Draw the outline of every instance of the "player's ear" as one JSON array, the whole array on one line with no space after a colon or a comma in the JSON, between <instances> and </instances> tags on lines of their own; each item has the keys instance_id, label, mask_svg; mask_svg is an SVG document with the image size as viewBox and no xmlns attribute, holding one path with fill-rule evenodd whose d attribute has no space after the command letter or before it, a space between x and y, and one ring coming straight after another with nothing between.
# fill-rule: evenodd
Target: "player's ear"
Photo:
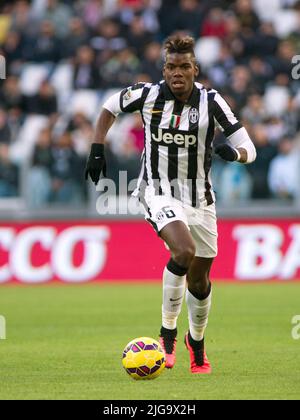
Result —
<instances>
[{"instance_id":1,"label":"player's ear","mask_svg":"<svg viewBox=\"0 0 300 420\"><path fill-rule=\"evenodd\" d=\"M195 77L198 77L200 73L200 69L198 65L196 63L195 66Z\"/></svg>"}]
</instances>

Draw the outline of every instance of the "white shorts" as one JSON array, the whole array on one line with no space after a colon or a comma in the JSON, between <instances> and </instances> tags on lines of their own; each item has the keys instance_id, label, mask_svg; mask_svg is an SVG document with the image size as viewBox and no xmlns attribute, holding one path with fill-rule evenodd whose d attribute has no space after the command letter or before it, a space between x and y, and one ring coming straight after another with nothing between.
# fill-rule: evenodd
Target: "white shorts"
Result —
<instances>
[{"instance_id":1,"label":"white shorts","mask_svg":"<svg viewBox=\"0 0 300 420\"><path fill-rule=\"evenodd\" d=\"M171 197L163 196L155 196L145 201L149 209L145 209L145 218L154 228L159 235L163 228L174 221L182 221L190 231L195 243L196 249L196 257L213 258L217 256L218 252L218 236L216 212L215 204L208 206L204 206L200 208L196 208L186 205Z\"/></svg>"}]
</instances>

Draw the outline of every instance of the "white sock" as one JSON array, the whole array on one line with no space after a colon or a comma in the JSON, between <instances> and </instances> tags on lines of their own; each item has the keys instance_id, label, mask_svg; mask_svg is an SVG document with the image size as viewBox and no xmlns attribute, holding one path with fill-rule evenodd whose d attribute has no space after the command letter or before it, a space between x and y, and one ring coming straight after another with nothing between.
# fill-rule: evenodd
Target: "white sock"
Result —
<instances>
[{"instance_id":1,"label":"white sock","mask_svg":"<svg viewBox=\"0 0 300 420\"><path fill-rule=\"evenodd\" d=\"M179 315L181 311L182 305L184 299L186 283L186 276L181 277L171 273L166 267L163 275L163 294L162 317L162 325L164 328L172 330L176 328L177 324L177 320Z\"/></svg>"},{"instance_id":2,"label":"white sock","mask_svg":"<svg viewBox=\"0 0 300 420\"><path fill-rule=\"evenodd\" d=\"M188 309L190 334L195 341L203 341L205 331L208 324L208 319L210 311L212 299L212 291L206 299L201 301L197 299L191 294L189 290L187 290L186 295L186 301Z\"/></svg>"}]
</instances>

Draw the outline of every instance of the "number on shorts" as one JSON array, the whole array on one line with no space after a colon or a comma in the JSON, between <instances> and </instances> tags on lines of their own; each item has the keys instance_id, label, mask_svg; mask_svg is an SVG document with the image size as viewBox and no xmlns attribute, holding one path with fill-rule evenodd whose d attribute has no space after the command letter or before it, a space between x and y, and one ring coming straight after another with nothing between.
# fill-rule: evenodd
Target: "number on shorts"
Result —
<instances>
[{"instance_id":1,"label":"number on shorts","mask_svg":"<svg viewBox=\"0 0 300 420\"><path fill-rule=\"evenodd\" d=\"M162 210L168 219L171 219L176 217L176 216L173 210L169 207L164 207Z\"/></svg>"}]
</instances>

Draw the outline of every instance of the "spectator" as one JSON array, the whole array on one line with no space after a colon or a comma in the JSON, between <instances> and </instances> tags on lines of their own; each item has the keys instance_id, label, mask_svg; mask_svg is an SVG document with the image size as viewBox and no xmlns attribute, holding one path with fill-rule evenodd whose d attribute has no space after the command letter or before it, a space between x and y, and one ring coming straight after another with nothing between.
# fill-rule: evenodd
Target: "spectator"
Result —
<instances>
[{"instance_id":1,"label":"spectator","mask_svg":"<svg viewBox=\"0 0 300 420\"><path fill-rule=\"evenodd\" d=\"M84 45L85 46L80 47L77 53L74 69L74 89L101 89L101 79L99 70L95 62L95 55L92 49L88 46Z\"/></svg>"},{"instance_id":2,"label":"spectator","mask_svg":"<svg viewBox=\"0 0 300 420\"><path fill-rule=\"evenodd\" d=\"M42 115L47 116L53 119L57 117L58 106L57 105L57 99L56 94L54 89L49 82L45 80L42 83L37 94L31 97L27 97L26 100L27 112L33 114Z\"/></svg>"},{"instance_id":3,"label":"spectator","mask_svg":"<svg viewBox=\"0 0 300 420\"><path fill-rule=\"evenodd\" d=\"M241 24L235 14L227 14L225 22L226 31L227 35L224 41L224 45L226 45L235 61L239 63L242 62L242 58L245 51L245 47L242 36L242 31Z\"/></svg>"},{"instance_id":4,"label":"spectator","mask_svg":"<svg viewBox=\"0 0 300 420\"><path fill-rule=\"evenodd\" d=\"M245 30L249 30L254 32L258 29L260 22L258 17L256 13L253 8L251 0L237 0L234 8L237 16L241 24L241 27Z\"/></svg>"},{"instance_id":5,"label":"spectator","mask_svg":"<svg viewBox=\"0 0 300 420\"><path fill-rule=\"evenodd\" d=\"M229 47L224 43L221 48L219 59L208 71L208 75L211 80L213 85L217 88L223 88L229 84L229 75L233 72L236 62L231 52Z\"/></svg>"},{"instance_id":6,"label":"spectator","mask_svg":"<svg viewBox=\"0 0 300 420\"><path fill-rule=\"evenodd\" d=\"M217 191L218 198L222 204L230 204L240 202L242 202L251 198L252 184L252 180L249 173L244 165L235 164L231 165L226 164L224 168L219 182L219 188Z\"/></svg>"},{"instance_id":7,"label":"spectator","mask_svg":"<svg viewBox=\"0 0 300 420\"><path fill-rule=\"evenodd\" d=\"M159 24L157 13L157 11L160 6L160 0L143 0L142 3L142 7L139 12L139 13L143 18L144 25L147 31L155 35L157 35L158 34L160 29Z\"/></svg>"},{"instance_id":8,"label":"spectator","mask_svg":"<svg viewBox=\"0 0 300 420\"><path fill-rule=\"evenodd\" d=\"M128 155L128 150L130 150L130 154L137 155L140 157L143 151L144 147L144 131L143 122L139 114L135 114L133 117L132 124L127 134L127 136L128 140L126 149Z\"/></svg>"},{"instance_id":9,"label":"spectator","mask_svg":"<svg viewBox=\"0 0 300 420\"><path fill-rule=\"evenodd\" d=\"M300 131L300 123L299 112L300 110L295 99L296 98L290 97L288 101L287 110L287 112L283 115L282 119L285 126L285 134L290 137L295 137L298 131Z\"/></svg>"},{"instance_id":10,"label":"spectator","mask_svg":"<svg viewBox=\"0 0 300 420\"><path fill-rule=\"evenodd\" d=\"M247 121L247 123L251 125L255 125L262 124L267 118L267 112L264 105L262 98L259 94L255 94L250 95L248 99L246 107L242 110L242 118Z\"/></svg>"},{"instance_id":11,"label":"spectator","mask_svg":"<svg viewBox=\"0 0 300 420\"><path fill-rule=\"evenodd\" d=\"M234 13L227 13L225 16L225 21L226 39L225 41L228 46L227 42L228 43L231 40L240 35L242 31L241 24L237 17Z\"/></svg>"},{"instance_id":12,"label":"spectator","mask_svg":"<svg viewBox=\"0 0 300 420\"><path fill-rule=\"evenodd\" d=\"M41 131L33 152L31 167L29 171L27 187L28 185L27 197L30 208L35 209L43 208L49 203L51 187L50 169L52 166L52 159L51 144L52 134L50 129L46 128Z\"/></svg>"},{"instance_id":13,"label":"spectator","mask_svg":"<svg viewBox=\"0 0 300 420\"><path fill-rule=\"evenodd\" d=\"M161 5L158 11L158 15L159 23L161 30L161 40L170 35L176 28L177 8L178 10L179 4L179 0L165 0L161 2Z\"/></svg>"},{"instance_id":14,"label":"spectator","mask_svg":"<svg viewBox=\"0 0 300 420\"><path fill-rule=\"evenodd\" d=\"M103 74L105 78L105 82L106 86L117 88L131 85L133 80L139 72L140 63L137 57L130 48L125 48L118 53L103 66Z\"/></svg>"},{"instance_id":15,"label":"spectator","mask_svg":"<svg viewBox=\"0 0 300 420\"><path fill-rule=\"evenodd\" d=\"M279 41L278 37L275 32L274 25L270 22L264 22L259 26L259 31L257 35L257 40L256 44L257 50L257 54L262 58L274 56L278 49Z\"/></svg>"},{"instance_id":16,"label":"spectator","mask_svg":"<svg viewBox=\"0 0 300 420\"><path fill-rule=\"evenodd\" d=\"M179 31L186 31L190 33L197 38L201 32L202 27L203 19L206 13L206 6L204 6L196 0L180 0L178 1L166 1L162 2L162 6L160 10L160 26L163 33L163 37L167 36L176 30Z\"/></svg>"},{"instance_id":17,"label":"spectator","mask_svg":"<svg viewBox=\"0 0 300 420\"><path fill-rule=\"evenodd\" d=\"M8 110L17 108L21 112L25 112L25 98L20 89L19 79L15 76L9 76L4 82L2 89L0 92L0 106Z\"/></svg>"},{"instance_id":18,"label":"spectator","mask_svg":"<svg viewBox=\"0 0 300 420\"><path fill-rule=\"evenodd\" d=\"M299 194L300 190L299 185L300 161L299 156L299 150L295 150L295 142L287 137L282 139L279 145L279 154L271 161L268 177L268 181L270 189L276 198L287 199L293 199L300 195Z\"/></svg>"},{"instance_id":19,"label":"spectator","mask_svg":"<svg viewBox=\"0 0 300 420\"><path fill-rule=\"evenodd\" d=\"M255 162L246 166L252 177L253 187L252 194L252 198L257 199L262 199L270 197L270 192L268 182L268 175L270 163L277 154L277 147L273 145L269 144L266 130L263 125L258 125L253 128L252 136L251 136L255 144L257 152L257 158Z\"/></svg>"},{"instance_id":20,"label":"spectator","mask_svg":"<svg viewBox=\"0 0 300 420\"><path fill-rule=\"evenodd\" d=\"M88 35L84 23L81 19L77 17L73 17L69 23L69 31L66 37L63 42L63 50L61 56L64 58L71 58L75 56L78 49L82 46L88 44Z\"/></svg>"},{"instance_id":21,"label":"spectator","mask_svg":"<svg viewBox=\"0 0 300 420\"><path fill-rule=\"evenodd\" d=\"M11 30L18 33L22 35L29 34L33 35L36 30L37 24L36 20L34 18L29 2L25 0L18 0L15 4L11 16Z\"/></svg>"},{"instance_id":22,"label":"spectator","mask_svg":"<svg viewBox=\"0 0 300 420\"><path fill-rule=\"evenodd\" d=\"M236 103L239 110L246 105L248 96L251 91L251 74L249 70L246 66L237 66L233 68L231 76L230 88L224 89L226 93L228 93L232 96Z\"/></svg>"},{"instance_id":23,"label":"spectator","mask_svg":"<svg viewBox=\"0 0 300 420\"><path fill-rule=\"evenodd\" d=\"M284 40L286 41L281 41L279 44L277 55L275 56L270 60L274 70L275 75L282 74L284 74L290 77L292 70L293 66L292 61L293 57L297 54L297 52L293 44L293 43L288 40Z\"/></svg>"},{"instance_id":24,"label":"spectator","mask_svg":"<svg viewBox=\"0 0 300 420\"><path fill-rule=\"evenodd\" d=\"M42 12L40 19L42 20L46 20L52 23L55 32L59 38L64 38L68 33L69 22L73 15L72 9L67 5L60 1L56 0L46 0L46 8Z\"/></svg>"},{"instance_id":25,"label":"spectator","mask_svg":"<svg viewBox=\"0 0 300 420\"><path fill-rule=\"evenodd\" d=\"M212 8L209 13L203 24L202 31L202 36L206 36L217 37L221 39L225 39L227 32L227 30L224 17L224 12L219 8Z\"/></svg>"},{"instance_id":26,"label":"spectator","mask_svg":"<svg viewBox=\"0 0 300 420\"><path fill-rule=\"evenodd\" d=\"M3 47L3 54L6 59L7 70L7 74L18 74L23 61L23 48L24 46L21 37L20 33L14 31L10 31L7 35L4 42Z\"/></svg>"},{"instance_id":27,"label":"spectator","mask_svg":"<svg viewBox=\"0 0 300 420\"><path fill-rule=\"evenodd\" d=\"M269 143L278 146L279 143L282 137L287 134L287 129L284 123L283 119L275 116L271 116L273 117L270 117L264 121L264 125L267 135Z\"/></svg>"},{"instance_id":28,"label":"spectator","mask_svg":"<svg viewBox=\"0 0 300 420\"><path fill-rule=\"evenodd\" d=\"M88 119L85 114L81 113L76 113L70 122L68 127L68 131L72 134L73 144L75 150L78 155L85 161L89 153L90 147L90 141L93 136L93 127L91 123Z\"/></svg>"},{"instance_id":29,"label":"spectator","mask_svg":"<svg viewBox=\"0 0 300 420\"><path fill-rule=\"evenodd\" d=\"M0 143L0 198L6 198L15 197L18 195L19 177L19 171L17 166L11 162L9 154L9 149L8 144Z\"/></svg>"},{"instance_id":30,"label":"spectator","mask_svg":"<svg viewBox=\"0 0 300 420\"><path fill-rule=\"evenodd\" d=\"M7 114L4 109L0 109L0 144L6 144L8 145L11 141L11 134L10 129L8 123Z\"/></svg>"},{"instance_id":31,"label":"spectator","mask_svg":"<svg viewBox=\"0 0 300 420\"><path fill-rule=\"evenodd\" d=\"M32 61L38 63L57 63L60 58L60 46L59 41L55 34L55 29L53 25L50 21L44 20L41 24L39 33L35 37L27 36L26 43L24 47L24 53L25 57L28 61Z\"/></svg>"},{"instance_id":32,"label":"spectator","mask_svg":"<svg viewBox=\"0 0 300 420\"><path fill-rule=\"evenodd\" d=\"M100 65L104 64L119 51L127 46L127 42L125 38L121 35L121 25L117 21L107 18L102 20L99 24L95 33L90 42L91 47L97 52L98 57L98 61Z\"/></svg>"},{"instance_id":33,"label":"spectator","mask_svg":"<svg viewBox=\"0 0 300 420\"><path fill-rule=\"evenodd\" d=\"M25 119L26 119L25 114L21 112L20 108L15 107L17 108L12 108L8 110L7 117L7 123L9 127L11 135L11 144L13 144L16 140L23 124Z\"/></svg>"},{"instance_id":34,"label":"spectator","mask_svg":"<svg viewBox=\"0 0 300 420\"><path fill-rule=\"evenodd\" d=\"M143 26L146 32L157 33L159 29L159 24L156 9L160 6L159 1L161 0L138 0L135 4L131 3L119 2L119 11L116 15L124 26L131 26L132 22L137 16L141 18Z\"/></svg>"},{"instance_id":35,"label":"spectator","mask_svg":"<svg viewBox=\"0 0 300 420\"><path fill-rule=\"evenodd\" d=\"M201 30L203 23L203 19L206 13L206 8L200 3L196 0L180 0L179 5L178 12L176 18L176 30L182 30L190 32L193 36L198 37L201 32Z\"/></svg>"},{"instance_id":36,"label":"spectator","mask_svg":"<svg viewBox=\"0 0 300 420\"><path fill-rule=\"evenodd\" d=\"M103 7L103 0L88 0L86 1L85 1L82 7L82 11L81 11L83 18L84 21L90 29L95 29L103 17L104 12Z\"/></svg>"},{"instance_id":37,"label":"spectator","mask_svg":"<svg viewBox=\"0 0 300 420\"><path fill-rule=\"evenodd\" d=\"M272 80L273 72L272 68L268 62L264 61L261 57L255 55L250 58L249 62L249 66L251 73L251 78L252 82L255 87L256 93L260 95L260 96L264 95L266 87L270 80Z\"/></svg>"},{"instance_id":38,"label":"spectator","mask_svg":"<svg viewBox=\"0 0 300 420\"><path fill-rule=\"evenodd\" d=\"M51 166L52 162L51 148L52 140L52 133L50 128L46 128L41 131L39 137L36 144L33 152L32 163L32 167L36 167L43 168L48 170Z\"/></svg>"},{"instance_id":39,"label":"spectator","mask_svg":"<svg viewBox=\"0 0 300 420\"><path fill-rule=\"evenodd\" d=\"M132 20L130 24L127 37L128 43L137 55L141 58L146 44L150 43L153 39L153 35L148 32L145 27L143 19L141 16L135 16Z\"/></svg>"},{"instance_id":40,"label":"spectator","mask_svg":"<svg viewBox=\"0 0 300 420\"><path fill-rule=\"evenodd\" d=\"M144 58L141 64L141 72L147 74L150 78L153 83L158 82L162 79L162 54L161 45L156 42L152 42L145 47Z\"/></svg>"},{"instance_id":41,"label":"spectator","mask_svg":"<svg viewBox=\"0 0 300 420\"><path fill-rule=\"evenodd\" d=\"M82 180L82 175L84 171L82 163L74 149L71 135L69 132L65 132L58 138L57 142L52 145L52 163L50 171L52 182L50 197L50 203L69 204L79 204L83 202L83 193L81 185L78 181Z\"/></svg>"}]
</instances>

